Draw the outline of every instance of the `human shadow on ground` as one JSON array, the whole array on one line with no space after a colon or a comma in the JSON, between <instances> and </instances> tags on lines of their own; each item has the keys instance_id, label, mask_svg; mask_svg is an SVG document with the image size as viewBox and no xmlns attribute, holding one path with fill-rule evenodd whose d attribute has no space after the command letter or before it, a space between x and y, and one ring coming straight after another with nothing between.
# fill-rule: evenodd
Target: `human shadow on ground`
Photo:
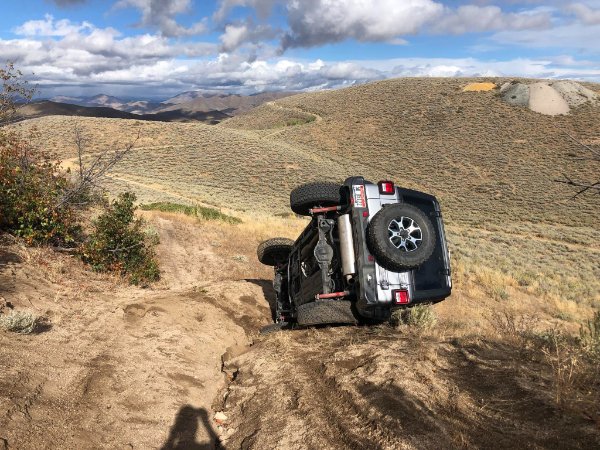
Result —
<instances>
[{"instance_id":1,"label":"human shadow on ground","mask_svg":"<svg viewBox=\"0 0 600 450\"><path fill-rule=\"evenodd\" d=\"M218 437L211 425L208 412L203 408L195 408L189 405L185 405L179 410L171 427L168 438L160 450L211 450L221 448ZM211 441L202 443L196 441L196 435L200 426L203 426Z\"/></svg>"}]
</instances>

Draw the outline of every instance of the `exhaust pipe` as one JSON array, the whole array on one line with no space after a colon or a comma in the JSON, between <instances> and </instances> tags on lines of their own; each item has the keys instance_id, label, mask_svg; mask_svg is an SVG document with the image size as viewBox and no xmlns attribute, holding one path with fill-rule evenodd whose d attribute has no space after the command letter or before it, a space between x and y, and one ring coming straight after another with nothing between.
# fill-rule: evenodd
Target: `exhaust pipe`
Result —
<instances>
[{"instance_id":1,"label":"exhaust pipe","mask_svg":"<svg viewBox=\"0 0 600 450\"><path fill-rule=\"evenodd\" d=\"M351 223L349 214L339 216L337 220L338 226L340 245L342 265L342 272L348 282L356 273L356 260L354 250L354 246Z\"/></svg>"}]
</instances>

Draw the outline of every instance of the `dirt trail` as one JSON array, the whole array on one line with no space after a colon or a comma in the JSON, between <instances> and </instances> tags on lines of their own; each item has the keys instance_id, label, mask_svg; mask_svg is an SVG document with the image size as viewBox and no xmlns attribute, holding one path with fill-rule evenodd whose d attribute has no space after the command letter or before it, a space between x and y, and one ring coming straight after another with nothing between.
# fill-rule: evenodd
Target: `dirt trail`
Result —
<instances>
[{"instance_id":1,"label":"dirt trail","mask_svg":"<svg viewBox=\"0 0 600 450\"><path fill-rule=\"evenodd\" d=\"M600 417L597 402L582 409L560 409L556 407L552 368L517 340L498 342L479 336L466 337L441 323L433 333L389 327L341 327L286 331L258 337L257 331L270 320L266 299L273 295L267 270L254 261L255 241L249 227L197 222L184 216L150 213L145 215L162 239L157 253L162 263L162 281L150 289L133 288L89 272L65 256L0 244L0 296L20 309L30 308L49 316L53 328L38 335L24 336L0 332L0 449L279 449L387 449L510 448L596 448L600 448L600 418L596 424L589 417ZM224 414L217 423L215 412Z\"/></svg>"},{"instance_id":2,"label":"dirt trail","mask_svg":"<svg viewBox=\"0 0 600 450\"><path fill-rule=\"evenodd\" d=\"M53 328L39 335L23 336L0 332L0 442L6 449L191 448L213 448L219 431L210 406L225 382L221 370L221 356L231 347L245 347L250 341L250 336L268 321L268 308L256 302L264 297L260 285L240 280L227 282L218 270L221 259L210 250L211 244L195 224L166 217L155 217L151 222L161 235L159 255L163 262L164 280L152 290L135 288L109 282L83 272L70 282L54 278L56 270L41 271L36 268L40 261L30 263L6 247L0 252L0 295L19 309L33 309L50 317Z\"/></svg>"},{"instance_id":3,"label":"dirt trail","mask_svg":"<svg viewBox=\"0 0 600 450\"><path fill-rule=\"evenodd\" d=\"M600 431L579 415L563 416L557 412L551 394L546 390L551 378L547 370L538 360L523 362L514 356L521 350L508 345L465 339L444 340L437 337L411 333L403 334L390 327L361 328L341 327L325 329L300 330L266 336L247 353L228 362L229 370L238 369L237 377L224 394L220 406L232 419L230 426L236 430L226 442L227 448L326 449L418 449L467 448L597 448L600 443Z\"/></svg>"}]
</instances>

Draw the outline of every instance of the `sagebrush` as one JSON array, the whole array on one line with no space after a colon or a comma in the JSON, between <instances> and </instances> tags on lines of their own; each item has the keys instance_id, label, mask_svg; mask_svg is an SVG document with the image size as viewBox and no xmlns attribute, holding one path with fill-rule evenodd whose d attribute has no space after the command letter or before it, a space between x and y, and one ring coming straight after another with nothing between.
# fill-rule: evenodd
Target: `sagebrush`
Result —
<instances>
[{"instance_id":1,"label":"sagebrush","mask_svg":"<svg viewBox=\"0 0 600 450\"><path fill-rule=\"evenodd\" d=\"M46 321L46 319L31 312L27 311L11 311L5 315L0 315L0 328L12 332L23 334L30 334L36 332Z\"/></svg>"}]
</instances>

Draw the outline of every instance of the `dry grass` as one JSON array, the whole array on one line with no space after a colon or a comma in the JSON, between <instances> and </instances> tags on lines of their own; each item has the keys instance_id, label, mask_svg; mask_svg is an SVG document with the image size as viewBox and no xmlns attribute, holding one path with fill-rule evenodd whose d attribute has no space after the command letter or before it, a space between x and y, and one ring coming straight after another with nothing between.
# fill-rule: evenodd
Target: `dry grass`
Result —
<instances>
[{"instance_id":1,"label":"dry grass","mask_svg":"<svg viewBox=\"0 0 600 450\"><path fill-rule=\"evenodd\" d=\"M245 224L224 232L226 236L244 233L242 248L231 249L231 258L246 254L250 262L239 269L268 274L263 268L253 266L254 245L262 239L278 235L295 238L305 222L272 216L287 212L288 191L297 184L317 179L341 180L348 175L361 174L373 180L390 177L405 186L435 193L442 202L453 261L454 297L436 307L444 324L467 322L467 329L489 330L489 312L505 308L540 317L549 325L561 324L572 333L600 307L600 236L597 224L600 209L597 199L590 195L571 201L569 188L552 181L564 172L580 177L593 176L595 169L588 162L569 157L581 151L565 132L591 144L600 140L600 117L597 106L581 107L568 116L549 117L505 104L491 92L462 92L470 82L504 82L500 79L396 79L334 91L296 95L267 104L215 127L198 124L151 123L108 119L50 117L23 122L17 126L26 131L36 124L42 132L38 142L55 149L63 158L74 157L71 134L76 121L90 138L92 152L123 143L141 130L140 148L113 173L107 183L112 193L133 189L142 203L161 201L214 207L244 220Z\"/></svg>"}]
</instances>

